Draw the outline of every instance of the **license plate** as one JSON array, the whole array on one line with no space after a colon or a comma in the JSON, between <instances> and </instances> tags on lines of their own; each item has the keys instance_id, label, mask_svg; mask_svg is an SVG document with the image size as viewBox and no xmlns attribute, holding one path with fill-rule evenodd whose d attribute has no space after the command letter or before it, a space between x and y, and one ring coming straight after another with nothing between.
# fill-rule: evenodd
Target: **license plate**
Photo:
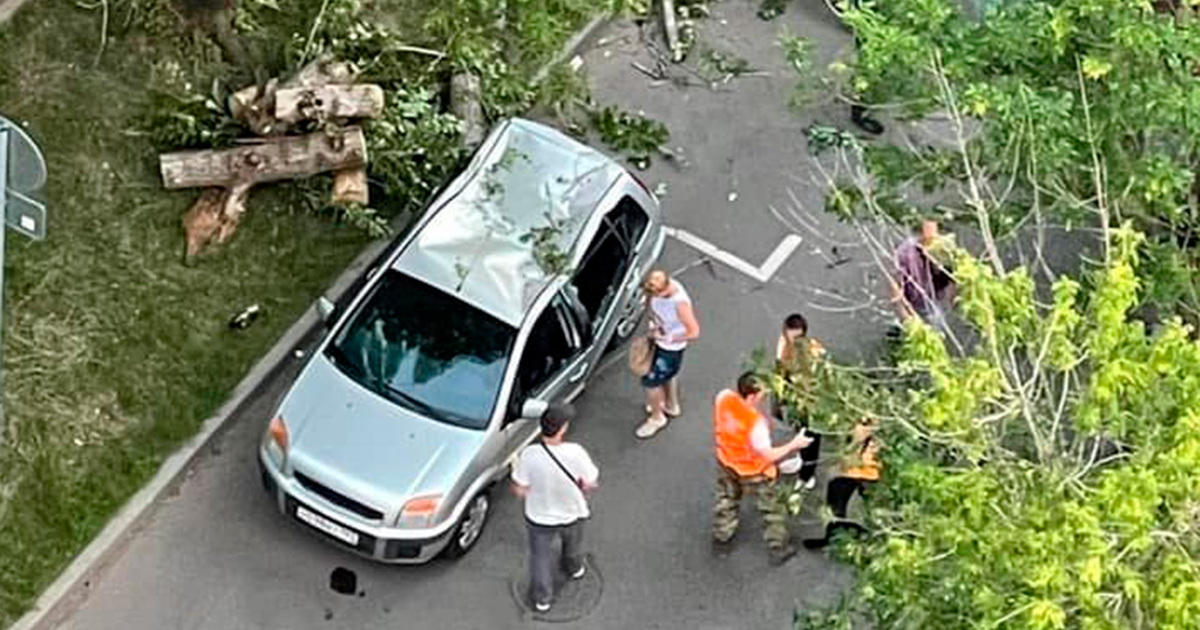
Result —
<instances>
[{"instance_id":1,"label":"license plate","mask_svg":"<svg viewBox=\"0 0 1200 630\"><path fill-rule=\"evenodd\" d=\"M296 517L307 524L341 541L353 546L357 545L359 541L359 534L340 525L301 506L297 506L296 513Z\"/></svg>"}]
</instances>

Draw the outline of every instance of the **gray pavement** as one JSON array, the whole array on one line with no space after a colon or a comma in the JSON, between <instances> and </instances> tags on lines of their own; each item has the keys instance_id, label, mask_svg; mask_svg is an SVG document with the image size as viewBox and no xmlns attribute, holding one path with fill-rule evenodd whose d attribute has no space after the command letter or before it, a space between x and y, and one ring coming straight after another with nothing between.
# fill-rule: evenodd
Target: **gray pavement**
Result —
<instances>
[{"instance_id":1,"label":"gray pavement","mask_svg":"<svg viewBox=\"0 0 1200 630\"><path fill-rule=\"evenodd\" d=\"M787 628L794 608L832 600L847 582L848 573L822 555L804 551L783 567L769 568L756 517L748 513L734 553L725 559L710 556L708 542L713 480L710 401L742 368L752 349L771 343L783 316L797 308L809 314L814 334L825 340L835 356L849 361L870 352L882 335L880 325L861 310L843 312L813 308L814 288L864 287L865 259L829 270L814 238L806 239L766 286L722 265L695 265L697 251L670 239L662 266L685 270L680 277L693 296L705 335L687 354L682 379L684 415L655 439L642 443L631 434L641 418L641 392L618 358L593 380L577 403L581 416L572 436L590 449L603 471L587 542L605 579L599 607L567 628ZM523 570L525 542L519 503L501 491L493 516L476 548L462 560L417 567L377 566L350 556L291 524L268 503L258 482L254 453L264 422L303 360L293 357L238 414L232 425L97 582L78 595L78 607L63 627L79 630L126 628L131 630L277 628L515 628L529 625L510 595L509 581ZM729 0L713 4L713 17L702 25L702 40L740 55L771 76L737 79L719 93L703 88L652 87L628 62L644 50L629 24L614 24L585 58L596 99L646 113L670 126L673 146L685 147L691 165L681 171L659 161L644 177L650 185L666 180L668 221L758 266L788 232L767 209L788 204L790 188L821 222L819 231L833 237L845 230L820 213L820 194L808 179L802 129L813 116L844 124L847 113L834 108L797 117L785 105L794 81L775 43L782 25L817 42L824 62L850 42L818 0L792 2L783 18L766 24L753 16L757 1ZM340 566L356 571L363 596L341 596L329 589L329 572ZM802 536L818 533L817 492L794 529Z\"/></svg>"}]
</instances>

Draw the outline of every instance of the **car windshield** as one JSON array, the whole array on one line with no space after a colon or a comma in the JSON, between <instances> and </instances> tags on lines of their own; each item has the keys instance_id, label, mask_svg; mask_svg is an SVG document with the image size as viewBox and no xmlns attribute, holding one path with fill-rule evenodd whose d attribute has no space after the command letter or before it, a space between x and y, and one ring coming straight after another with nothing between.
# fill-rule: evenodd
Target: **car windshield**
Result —
<instances>
[{"instance_id":1,"label":"car windshield","mask_svg":"<svg viewBox=\"0 0 1200 630\"><path fill-rule=\"evenodd\" d=\"M407 408L438 420L477 429L486 427L497 399L516 332L512 327L453 296L405 274L389 269L349 325L344 327L326 350L326 354L341 370L361 384Z\"/></svg>"}]
</instances>

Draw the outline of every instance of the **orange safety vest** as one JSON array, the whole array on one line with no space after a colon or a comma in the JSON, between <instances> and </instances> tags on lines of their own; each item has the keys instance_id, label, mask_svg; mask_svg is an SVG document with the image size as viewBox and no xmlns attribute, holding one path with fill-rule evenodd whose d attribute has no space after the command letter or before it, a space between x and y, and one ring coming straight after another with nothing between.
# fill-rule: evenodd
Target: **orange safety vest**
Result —
<instances>
[{"instance_id":1,"label":"orange safety vest","mask_svg":"<svg viewBox=\"0 0 1200 630\"><path fill-rule=\"evenodd\" d=\"M772 480L778 475L775 463L757 453L751 446L750 437L752 430L761 417L760 413L742 397L732 390L724 390L717 395L715 403L714 418L714 432L716 456L721 465L743 477L764 476Z\"/></svg>"},{"instance_id":2,"label":"orange safety vest","mask_svg":"<svg viewBox=\"0 0 1200 630\"><path fill-rule=\"evenodd\" d=\"M852 433L853 441L858 447L859 451L857 457L844 462L842 468L842 476L867 481L879 481L881 465L878 458L879 448L878 439L874 437L872 431L856 428Z\"/></svg>"}]
</instances>

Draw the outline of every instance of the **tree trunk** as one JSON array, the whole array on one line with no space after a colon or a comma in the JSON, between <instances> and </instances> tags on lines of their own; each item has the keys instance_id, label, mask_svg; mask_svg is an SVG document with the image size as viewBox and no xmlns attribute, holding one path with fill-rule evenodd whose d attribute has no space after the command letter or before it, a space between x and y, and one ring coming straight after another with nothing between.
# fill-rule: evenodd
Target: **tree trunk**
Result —
<instances>
[{"instance_id":1,"label":"tree trunk","mask_svg":"<svg viewBox=\"0 0 1200 630\"><path fill-rule=\"evenodd\" d=\"M450 111L462 121L464 126L463 143L469 148L474 148L482 142L486 133L486 122L482 105L482 94L480 78L474 74L465 72L454 75L451 80L450 91Z\"/></svg>"},{"instance_id":2,"label":"tree trunk","mask_svg":"<svg viewBox=\"0 0 1200 630\"><path fill-rule=\"evenodd\" d=\"M229 149L178 152L160 155L160 171L166 188L171 189L195 187L228 186L243 182L260 183L309 176L328 171L349 169L364 166L368 156L361 127L350 127L334 132L319 132L302 136L271 138L257 144Z\"/></svg>"}]
</instances>

